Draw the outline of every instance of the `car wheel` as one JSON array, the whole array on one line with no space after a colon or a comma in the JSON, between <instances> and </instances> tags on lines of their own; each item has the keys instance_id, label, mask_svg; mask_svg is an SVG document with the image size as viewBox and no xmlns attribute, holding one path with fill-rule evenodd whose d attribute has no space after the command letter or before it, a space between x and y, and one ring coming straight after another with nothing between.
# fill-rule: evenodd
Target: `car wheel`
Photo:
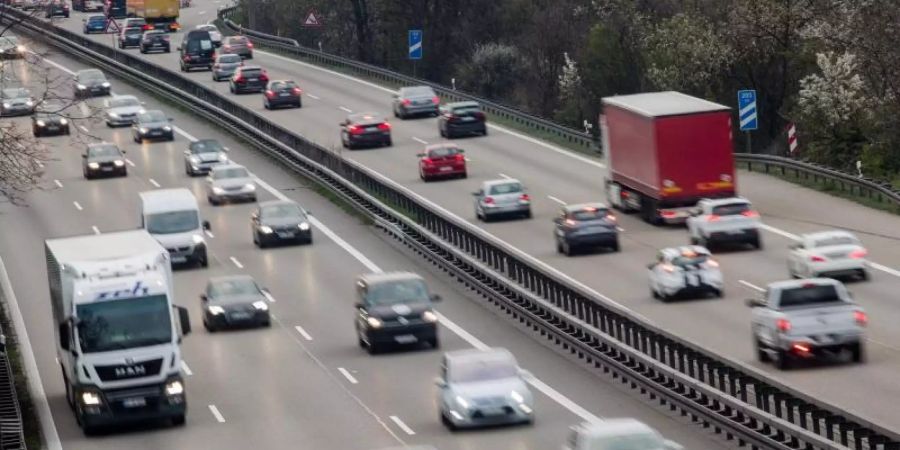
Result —
<instances>
[{"instance_id":1,"label":"car wheel","mask_svg":"<svg viewBox=\"0 0 900 450\"><path fill-rule=\"evenodd\" d=\"M219 202L211 197L212 196L208 196L208 202L213 206L218 206Z\"/></svg>"},{"instance_id":2,"label":"car wheel","mask_svg":"<svg viewBox=\"0 0 900 450\"><path fill-rule=\"evenodd\" d=\"M489 135L488 134L488 130L486 126L482 131L482 135L485 136Z\"/></svg>"},{"instance_id":3,"label":"car wheel","mask_svg":"<svg viewBox=\"0 0 900 450\"><path fill-rule=\"evenodd\" d=\"M366 345L367 350L370 355L374 355L378 353L382 349L374 342L370 342Z\"/></svg>"},{"instance_id":4,"label":"car wheel","mask_svg":"<svg viewBox=\"0 0 900 450\"><path fill-rule=\"evenodd\" d=\"M186 421L186 417L184 414L180 414L170 419L171 421L172 426L176 427L185 425Z\"/></svg>"},{"instance_id":5,"label":"car wheel","mask_svg":"<svg viewBox=\"0 0 900 450\"><path fill-rule=\"evenodd\" d=\"M264 100L263 105L265 107L263 108L268 110L272 108L267 100Z\"/></svg>"},{"instance_id":6,"label":"car wheel","mask_svg":"<svg viewBox=\"0 0 900 450\"><path fill-rule=\"evenodd\" d=\"M429 346L433 349L439 349L440 347L440 342L438 337L434 337L434 338L429 340L428 342Z\"/></svg>"},{"instance_id":7,"label":"car wheel","mask_svg":"<svg viewBox=\"0 0 900 450\"><path fill-rule=\"evenodd\" d=\"M462 172L459 176L459 178L463 179L467 179L467 172Z\"/></svg>"},{"instance_id":8,"label":"car wheel","mask_svg":"<svg viewBox=\"0 0 900 450\"><path fill-rule=\"evenodd\" d=\"M142 141L139 137L135 136L133 136L133 139L135 143L142 143Z\"/></svg>"},{"instance_id":9,"label":"car wheel","mask_svg":"<svg viewBox=\"0 0 900 450\"><path fill-rule=\"evenodd\" d=\"M532 212L530 209L522 215L526 219L530 219L533 217Z\"/></svg>"},{"instance_id":10,"label":"car wheel","mask_svg":"<svg viewBox=\"0 0 900 450\"><path fill-rule=\"evenodd\" d=\"M791 366L790 356L787 351L779 349L775 352L776 356L773 362L776 368L780 370L789 370Z\"/></svg>"},{"instance_id":11,"label":"car wheel","mask_svg":"<svg viewBox=\"0 0 900 450\"><path fill-rule=\"evenodd\" d=\"M298 108L302 108L302 101L298 100L297 104L296 102L296 107Z\"/></svg>"},{"instance_id":12,"label":"car wheel","mask_svg":"<svg viewBox=\"0 0 900 450\"><path fill-rule=\"evenodd\" d=\"M449 430L452 431L456 431L457 428L453 423L447 416L443 410L440 410L441 421L444 426Z\"/></svg>"},{"instance_id":13,"label":"car wheel","mask_svg":"<svg viewBox=\"0 0 900 450\"><path fill-rule=\"evenodd\" d=\"M230 85L229 88L231 93L234 94L235 94L235 87L232 85Z\"/></svg>"},{"instance_id":14,"label":"car wheel","mask_svg":"<svg viewBox=\"0 0 900 450\"><path fill-rule=\"evenodd\" d=\"M141 48L140 51L141 54L145 54L148 52L143 48Z\"/></svg>"},{"instance_id":15,"label":"car wheel","mask_svg":"<svg viewBox=\"0 0 900 450\"><path fill-rule=\"evenodd\" d=\"M392 145L392 139L389 138L389 139L385 141L384 146L389 147L393 146Z\"/></svg>"},{"instance_id":16,"label":"car wheel","mask_svg":"<svg viewBox=\"0 0 900 450\"><path fill-rule=\"evenodd\" d=\"M439 135L442 137L446 137L446 134L443 128L439 126L438 127L439 131Z\"/></svg>"},{"instance_id":17,"label":"car wheel","mask_svg":"<svg viewBox=\"0 0 900 450\"><path fill-rule=\"evenodd\" d=\"M694 236L690 236L690 238L689 240L691 245L699 245L699 240Z\"/></svg>"},{"instance_id":18,"label":"car wheel","mask_svg":"<svg viewBox=\"0 0 900 450\"><path fill-rule=\"evenodd\" d=\"M205 320L203 322L204 327L208 332L213 333L216 331L216 328L210 324Z\"/></svg>"},{"instance_id":19,"label":"car wheel","mask_svg":"<svg viewBox=\"0 0 900 450\"><path fill-rule=\"evenodd\" d=\"M761 342L758 338L754 337L754 347L758 362L766 363L770 361L770 357L768 352L766 351Z\"/></svg>"},{"instance_id":20,"label":"car wheel","mask_svg":"<svg viewBox=\"0 0 900 450\"><path fill-rule=\"evenodd\" d=\"M870 277L868 271L864 269L860 269L859 274L859 279L862 281L868 281Z\"/></svg>"},{"instance_id":21,"label":"car wheel","mask_svg":"<svg viewBox=\"0 0 900 450\"><path fill-rule=\"evenodd\" d=\"M556 248L556 252L560 254L564 253L563 248L563 246L560 240L555 238Z\"/></svg>"},{"instance_id":22,"label":"car wheel","mask_svg":"<svg viewBox=\"0 0 900 450\"><path fill-rule=\"evenodd\" d=\"M758 237L756 237L752 242L753 247L758 250L762 250L763 249L763 245L761 239Z\"/></svg>"},{"instance_id":23,"label":"car wheel","mask_svg":"<svg viewBox=\"0 0 900 450\"><path fill-rule=\"evenodd\" d=\"M574 250L570 243L567 241L563 241L562 244L562 252L567 256L571 256L574 254Z\"/></svg>"},{"instance_id":24,"label":"car wheel","mask_svg":"<svg viewBox=\"0 0 900 450\"><path fill-rule=\"evenodd\" d=\"M619 252L620 250L620 245L618 241L618 239L614 244L610 246L610 250L614 252Z\"/></svg>"},{"instance_id":25,"label":"car wheel","mask_svg":"<svg viewBox=\"0 0 900 450\"><path fill-rule=\"evenodd\" d=\"M724 293L722 289L714 289L713 292L714 297L717 298L722 298L724 295Z\"/></svg>"},{"instance_id":26,"label":"car wheel","mask_svg":"<svg viewBox=\"0 0 900 450\"><path fill-rule=\"evenodd\" d=\"M851 358L854 363L865 363L865 355L864 348L862 343L857 343L850 346Z\"/></svg>"}]
</instances>

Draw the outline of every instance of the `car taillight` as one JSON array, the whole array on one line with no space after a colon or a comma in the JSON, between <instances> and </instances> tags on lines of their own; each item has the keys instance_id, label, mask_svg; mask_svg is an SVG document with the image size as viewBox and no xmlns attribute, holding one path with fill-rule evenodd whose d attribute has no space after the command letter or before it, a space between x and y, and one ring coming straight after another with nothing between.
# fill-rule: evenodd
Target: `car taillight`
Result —
<instances>
[{"instance_id":1,"label":"car taillight","mask_svg":"<svg viewBox=\"0 0 900 450\"><path fill-rule=\"evenodd\" d=\"M570 219L566 219L565 222L565 224L569 226L573 226L577 225L578 222L576 220Z\"/></svg>"},{"instance_id":2,"label":"car taillight","mask_svg":"<svg viewBox=\"0 0 900 450\"><path fill-rule=\"evenodd\" d=\"M750 218L757 218L759 217L759 213L755 211L752 210L748 210L741 213L744 216Z\"/></svg>"},{"instance_id":3,"label":"car taillight","mask_svg":"<svg viewBox=\"0 0 900 450\"><path fill-rule=\"evenodd\" d=\"M712 267L719 267L719 263L715 260L711 259L709 259L705 262L707 266Z\"/></svg>"},{"instance_id":4,"label":"car taillight","mask_svg":"<svg viewBox=\"0 0 900 450\"><path fill-rule=\"evenodd\" d=\"M213 67L217 70L221 68L220 64L216 63Z\"/></svg>"},{"instance_id":5,"label":"car taillight","mask_svg":"<svg viewBox=\"0 0 900 450\"><path fill-rule=\"evenodd\" d=\"M866 257L867 255L867 250L865 249L858 249L850 252L849 255L852 258L857 259L861 259Z\"/></svg>"},{"instance_id":6,"label":"car taillight","mask_svg":"<svg viewBox=\"0 0 900 450\"><path fill-rule=\"evenodd\" d=\"M263 82L267 82L269 79L267 75L266 74L262 74L259 76L259 80Z\"/></svg>"},{"instance_id":7,"label":"car taillight","mask_svg":"<svg viewBox=\"0 0 900 450\"><path fill-rule=\"evenodd\" d=\"M484 113L479 111L480 112L475 112L473 115L479 120L485 120L485 116L486 117Z\"/></svg>"},{"instance_id":8,"label":"car taillight","mask_svg":"<svg viewBox=\"0 0 900 450\"><path fill-rule=\"evenodd\" d=\"M191 55L184 55L183 60L184 61L190 61L191 59Z\"/></svg>"},{"instance_id":9,"label":"car taillight","mask_svg":"<svg viewBox=\"0 0 900 450\"><path fill-rule=\"evenodd\" d=\"M451 114L446 115L448 122L456 122L459 120L459 116L458 116Z\"/></svg>"},{"instance_id":10,"label":"car taillight","mask_svg":"<svg viewBox=\"0 0 900 450\"><path fill-rule=\"evenodd\" d=\"M675 218L677 215L678 214L674 211L663 211L659 214L664 218Z\"/></svg>"},{"instance_id":11,"label":"car taillight","mask_svg":"<svg viewBox=\"0 0 900 450\"><path fill-rule=\"evenodd\" d=\"M673 265L669 264L665 264L661 266L663 270L669 273L673 273L675 271L675 267Z\"/></svg>"},{"instance_id":12,"label":"car taillight","mask_svg":"<svg viewBox=\"0 0 900 450\"><path fill-rule=\"evenodd\" d=\"M146 25L142 26L142 30L152 30L153 28L153 26L149 24L144 24Z\"/></svg>"},{"instance_id":13,"label":"car taillight","mask_svg":"<svg viewBox=\"0 0 900 450\"><path fill-rule=\"evenodd\" d=\"M363 132L363 128L358 126L352 125L348 127L348 132L351 134L360 134Z\"/></svg>"},{"instance_id":14,"label":"car taillight","mask_svg":"<svg viewBox=\"0 0 900 450\"><path fill-rule=\"evenodd\" d=\"M711 214L707 217L707 221L710 222L715 222L720 220L720 216L719 216L715 214Z\"/></svg>"},{"instance_id":15,"label":"car taillight","mask_svg":"<svg viewBox=\"0 0 900 450\"><path fill-rule=\"evenodd\" d=\"M300 88L296 88L296 87L292 89L292 93L295 95L300 95L302 94L302 90Z\"/></svg>"},{"instance_id":16,"label":"car taillight","mask_svg":"<svg viewBox=\"0 0 900 450\"><path fill-rule=\"evenodd\" d=\"M439 104L440 102L440 98L437 96L436 96L432 98L432 102L435 104Z\"/></svg>"},{"instance_id":17,"label":"car taillight","mask_svg":"<svg viewBox=\"0 0 900 450\"><path fill-rule=\"evenodd\" d=\"M403 105L407 106L411 104L411 100L409 99L403 99L402 101Z\"/></svg>"},{"instance_id":18,"label":"car taillight","mask_svg":"<svg viewBox=\"0 0 900 450\"><path fill-rule=\"evenodd\" d=\"M249 48L253 48L253 44L249 42L245 45Z\"/></svg>"},{"instance_id":19,"label":"car taillight","mask_svg":"<svg viewBox=\"0 0 900 450\"><path fill-rule=\"evenodd\" d=\"M494 204L494 199L491 197L485 197L483 201L486 204Z\"/></svg>"},{"instance_id":20,"label":"car taillight","mask_svg":"<svg viewBox=\"0 0 900 450\"><path fill-rule=\"evenodd\" d=\"M271 90L267 90L265 93L266 96L269 97L273 97L275 94L275 92Z\"/></svg>"},{"instance_id":21,"label":"car taillight","mask_svg":"<svg viewBox=\"0 0 900 450\"><path fill-rule=\"evenodd\" d=\"M791 347L794 352L805 356L809 354L810 352L810 348L808 344L798 342L794 342Z\"/></svg>"},{"instance_id":22,"label":"car taillight","mask_svg":"<svg viewBox=\"0 0 900 450\"><path fill-rule=\"evenodd\" d=\"M389 123L385 122L378 125L378 129L381 131L389 131L391 130L391 126Z\"/></svg>"},{"instance_id":23,"label":"car taillight","mask_svg":"<svg viewBox=\"0 0 900 450\"><path fill-rule=\"evenodd\" d=\"M776 327L779 331L784 332L790 331L792 327L791 323L789 320L785 319L781 318L783 319L778 319L776 322Z\"/></svg>"},{"instance_id":24,"label":"car taillight","mask_svg":"<svg viewBox=\"0 0 900 450\"><path fill-rule=\"evenodd\" d=\"M810 261L813 262L824 262L827 260L824 257L816 255L813 255L810 257Z\"/></svg>"},{"instance_id":25,"label":"car taillight","mask_svg":"<svg viewBox=\"0 0 900 450\"><path fill-rule=\"evenodd\" d=\"M423 164L428 165L432 165L434 161L430 158L428 157L424 157L426 158L422 158L422 160Z\"/></svg>"},{"instance_id":26,"label":"car taillight","mask_svg":"<svg viewBox=\"0 0 900 450\"><path fill-rule=\"evenodd\" d=\"M465 160L465 156L462 154L456 154L455 156L454 154L454 159L458 162L464 162Z\"/></svg>"},{"instance_id":27,"label":"car taillight","mask_svg":"<svg viewBox=\"0 0 900 450\"><path fill-rule=\"evenodd\" d=\"M223 49L226 50L230 50L231 46L227 44L223 46Z\"/></svg>"},{"instance_id":28,"label":"car taillight","mask_svg":"<svg viewBox=\"0 0 900 450\"><path fill-rule=\"evenodd\" d=\"M234 82L237 83L244 83L245 81L245 77L244 79L243 75L238 75L238 76L234 78Z\"/></svg>"},{"instance_id":29,"label":"car taillight","mask_svg":"<svg viewBox=\"0 0 900 450\"><path fill-rule=\"evenodd\" d=\"M859 310L854 312L854 319L858 325L862 326L866 326L868 322L868 318L866 313L863 311L859 311Z\"/></svg>"},{"instance_id":30,"label":"car taillight","mask_svg":"<svg viewBox=\"0 0 900 450\"><path fill-rule=\"evenodd\" d=\"M530 196L527 194L521 194L519 198L520 201L526 202L530 201Z\"/></svg>"}]
</instances>

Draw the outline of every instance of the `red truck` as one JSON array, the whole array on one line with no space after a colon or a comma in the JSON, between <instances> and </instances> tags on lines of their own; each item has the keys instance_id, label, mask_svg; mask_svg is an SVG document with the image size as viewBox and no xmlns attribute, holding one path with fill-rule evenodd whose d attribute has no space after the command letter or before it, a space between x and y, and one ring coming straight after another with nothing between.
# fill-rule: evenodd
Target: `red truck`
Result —
<instances>
[{"instance_id":1,"label":"red truck","mask_svg":"<svg viewBox=\"0 0 900 450\"><path fill-rule=\"evenodd\" d=\"M644 220L653 224L668 224L683 223L701 198L723 198L735 196L735 175L733 155L731 111L725 106L676 92L655 92L604 98L600 122L608 173L605 183L608 203L615 208L627 212L639 212Z\"/></svg>"}]
</instances>

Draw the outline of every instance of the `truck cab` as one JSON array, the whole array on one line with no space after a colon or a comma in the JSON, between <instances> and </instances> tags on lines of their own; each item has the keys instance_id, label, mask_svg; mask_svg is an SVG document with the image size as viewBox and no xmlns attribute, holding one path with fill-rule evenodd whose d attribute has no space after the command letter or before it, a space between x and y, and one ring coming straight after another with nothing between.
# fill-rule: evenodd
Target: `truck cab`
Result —
<instances>
[{"instance_id":1,"label":"truck cab","mask_svg":"<svg viewBox=\"0 0 900 450\"><path fill-rule=\"evenodd\" d=\"M762 242L759 231L760 225L759 214L753 210L751 203L746 199L737 197L718 199L702 199L691 213L686 222L692 245L702 245L711 250L716 246L727 244L748 244L757 249L762 249Z\"/></svg>"},{"instance_id":2,"label":"truck cab","mask_svg":"<svg viewBox=\"0 0 900 450\"><path fill-rule=\"evenodd\" d=\"M196 199L189 189L181 188L177 189L162 189L140 193L141 203L141 228L145 229L167 249L173 264L194 263L202 267L208 267L208 258L204 232L210 230L210 225L208 221L201 221L200 210Z\"/></svg>"},{"instance_id":3,"label":"truck cab","mask_svg":"<svg viewBox=\"0 0 900 450\"><path fill-rule=\"evenodd\" d=\"M625 419L612 419L596 423L587 422L571 427L570 433L562 449L567 450L683 450L682 446L672 441L664 439L657 431L637 420L629 418Z\"/></svg>"}]
</instances>

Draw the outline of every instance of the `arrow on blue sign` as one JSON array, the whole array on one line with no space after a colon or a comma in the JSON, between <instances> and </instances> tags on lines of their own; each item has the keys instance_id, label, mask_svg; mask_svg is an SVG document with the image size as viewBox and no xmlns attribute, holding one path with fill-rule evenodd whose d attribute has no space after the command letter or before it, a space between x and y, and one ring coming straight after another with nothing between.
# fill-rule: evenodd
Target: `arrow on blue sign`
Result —
<instances>
[{"instance_id":1,"label":"arrow on blue sign","mask_svg":"<svg viewBox=\"0 0 900 450\"><path fill-rule=\"evenodd\" d=\"M409 53L409 59L413 60L417 60L422 59L423 55L423 34L422 30L409 30L408 37Z\"/></svg>"},{"instance_id":2,"label":"arrow on blue sign","mask_svg":"<svg viewBox=\"0 0 900 450\"><path fill-rule=\"evenodd\" d=\"M758 118L756 100L756 90L742 90L738 92L739 117L740 121L740 131L747 131L756 130L758 126Z\"/></svg>"}]
</instances>

